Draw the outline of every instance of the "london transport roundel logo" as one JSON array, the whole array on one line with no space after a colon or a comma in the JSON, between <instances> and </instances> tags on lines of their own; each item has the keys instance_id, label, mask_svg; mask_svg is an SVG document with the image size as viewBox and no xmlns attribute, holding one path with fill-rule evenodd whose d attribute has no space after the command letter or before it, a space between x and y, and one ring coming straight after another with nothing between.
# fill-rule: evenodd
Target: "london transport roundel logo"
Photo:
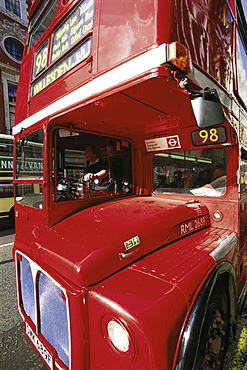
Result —
<instances>
[{"instance_id":1,"label":"london transport roundel logo","mask_svg":"<svg viewBox=\"0 0 247 370\"><path fill-rule=\"evenodd\" d=\"M178 135L172 135L174 136L170 136L164 137L151 139L145 140L146 148L148 152L150 151L165 150L170 149L181 148L180 140Z\"/></svg>"}]
</instances>

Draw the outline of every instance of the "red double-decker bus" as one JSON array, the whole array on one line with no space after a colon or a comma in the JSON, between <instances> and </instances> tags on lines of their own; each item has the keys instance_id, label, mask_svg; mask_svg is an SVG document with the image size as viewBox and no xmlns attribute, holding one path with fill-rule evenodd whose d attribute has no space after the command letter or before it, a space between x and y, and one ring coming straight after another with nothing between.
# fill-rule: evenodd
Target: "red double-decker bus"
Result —
<instances>
[{"instance_id":1,"label":"red double-decker bus","mask_svg":"<svg viewBox=\"0 0 247 370\"><path fill-rule=\"evenodd\" d=\"M220 0L215 2L200 0L86 0L80 1L52 0L33 0L29 14L29 26L18 88L14 133L16 166L14 176L15 196L22 195L21 200L15 204L16 236L13 252L16 269L18 308L23 319L26 334L48 368L55 370L101 369L176 370L222 369L229 342L234 340L237 316L246 312L247 164L247 60L246 56L247 44L245 9L241 0ZM35 143L44 162L38 171L20 171L28 166L27 142Z\"/></svg>"}]
</instances>

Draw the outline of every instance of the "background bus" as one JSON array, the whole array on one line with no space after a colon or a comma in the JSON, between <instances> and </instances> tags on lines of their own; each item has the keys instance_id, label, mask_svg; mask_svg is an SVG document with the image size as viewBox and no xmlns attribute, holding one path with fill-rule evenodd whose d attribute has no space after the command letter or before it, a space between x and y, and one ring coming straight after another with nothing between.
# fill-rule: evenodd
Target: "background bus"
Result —
<instances>
[{"instance_id":1,"label":"background bus","mask_svg":"<svg viewBox=\"0 0 247 370\"><path fill-rule=\"evenodd\" d=\"M8 225L13 228L15 224L14 209L14 188L12 183L13 179L13 145L14 137L10 135L0 134L0 224L4 226ZM17 158L18 156L17 164L19 177L23 179L28 176L36 177L39 178L42 170L42 145L38 142L34 142L25 140L21 140L17 149ZM39 197L40 191L40 186L37 184L30 184L27 186L20 186L16 195L16 201L23 203L32 203L37 201L37 197ZM37 206L42 208L42 203L37 202ZM20 155L22 152L25 147L25 155Z\"/></svg>"},{"instance_id":2,"label":"background bus","mask_svg":"<svg viewBox=\"0 0 247 370\"><path fill-rule=\"evenodd\" d=\"M13 136L10 135L0 134L0 225L2 226L9 225L10 227L14 227L14 188L12 183L13 179Z\"/></svg>"}]
</instances>

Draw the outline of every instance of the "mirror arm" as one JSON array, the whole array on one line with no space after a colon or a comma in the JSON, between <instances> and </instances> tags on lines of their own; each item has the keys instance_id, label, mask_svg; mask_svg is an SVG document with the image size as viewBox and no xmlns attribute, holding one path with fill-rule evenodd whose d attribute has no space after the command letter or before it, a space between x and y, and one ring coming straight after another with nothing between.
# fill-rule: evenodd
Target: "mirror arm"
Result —
<instances>
[{"instance_id":1,"label":"mirror arm","mask_svg":"<svg viewBox=\"0 0 247 370\"><path fill-rule=\"evenodd\" d=\"M206 100L217 102L221 103L220 102L217 92L214 88L206 87L202 90L191 90L193 89L189 88L188 83L189 82L187 78L183 79L185 80L180 81L179 86L180 88L184 88L189 92L191 93L191 99L194 99L200 97Z\"/></svg>"},{"instance_id":2,"label":"mirror arm","mask_svg":"<svg viewBox=\"0 0 247 370\"><path fill-rule=\"evenodd\" d=\"M198 96L202 96L205 91L203 90L191 90L193 89L189 88L188 83L189 82L187 78L186 78L182 80L181 80L179 84L180 89L181 88L184 88L189 92L194 95Z\"/></svg>"}]
</instances>

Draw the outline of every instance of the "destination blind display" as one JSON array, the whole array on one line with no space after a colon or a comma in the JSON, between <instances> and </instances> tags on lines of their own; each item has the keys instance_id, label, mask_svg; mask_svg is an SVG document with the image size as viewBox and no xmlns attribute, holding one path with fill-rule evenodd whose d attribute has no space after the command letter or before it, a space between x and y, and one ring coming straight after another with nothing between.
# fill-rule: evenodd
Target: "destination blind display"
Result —
<instances>
[{"instance_id":1,"label":"destination blind display","mask_svg":"<svg viewBox=\"0 0 247 370\"><path fill-rule=\"evenodd\" d=\"M93 0L84 0L70 15L53 34L52 38L51 57L51 63L52 63L77 42L85 36L88 32L92 30L93 22Z\"/></svg>"},{"instance_id":2,"label":"destination blind display","mask_svg":"<svg viewBox=\"0 0 247 370\"><path fill-rule=\"evenodd\" d=\"M48 40L45 41L37 51L34 57L33 74L33 78L37 77L42 72L70 49L88 34L92 30L93 24L93 10L94 0L85 0L81 2L59 27L54 32L51 37L52 39L52 43L49 58L48 51L49 49ZM43 73L42 78L33 82L31 92L31 96L33 96L39 92L51 83L82 61L87 58L90 53L91 39L88 39L69 54L64 56L64 58L54 65L51 70Z\"/></svg>"},{"instance_id":3,"label":"destination blind display","mask_svg":"<svg viewBox=\"0 0 247 370\"><path fill-rule=\"evenodd\" d=\"M90 53L91 47L91 37L83 43L74 49L70 53L60 60L52 67L33 83L32 84L31 93L31 97L35 95L67 72L73 68L88 57Z\"/></svg>"}]
</instances>

